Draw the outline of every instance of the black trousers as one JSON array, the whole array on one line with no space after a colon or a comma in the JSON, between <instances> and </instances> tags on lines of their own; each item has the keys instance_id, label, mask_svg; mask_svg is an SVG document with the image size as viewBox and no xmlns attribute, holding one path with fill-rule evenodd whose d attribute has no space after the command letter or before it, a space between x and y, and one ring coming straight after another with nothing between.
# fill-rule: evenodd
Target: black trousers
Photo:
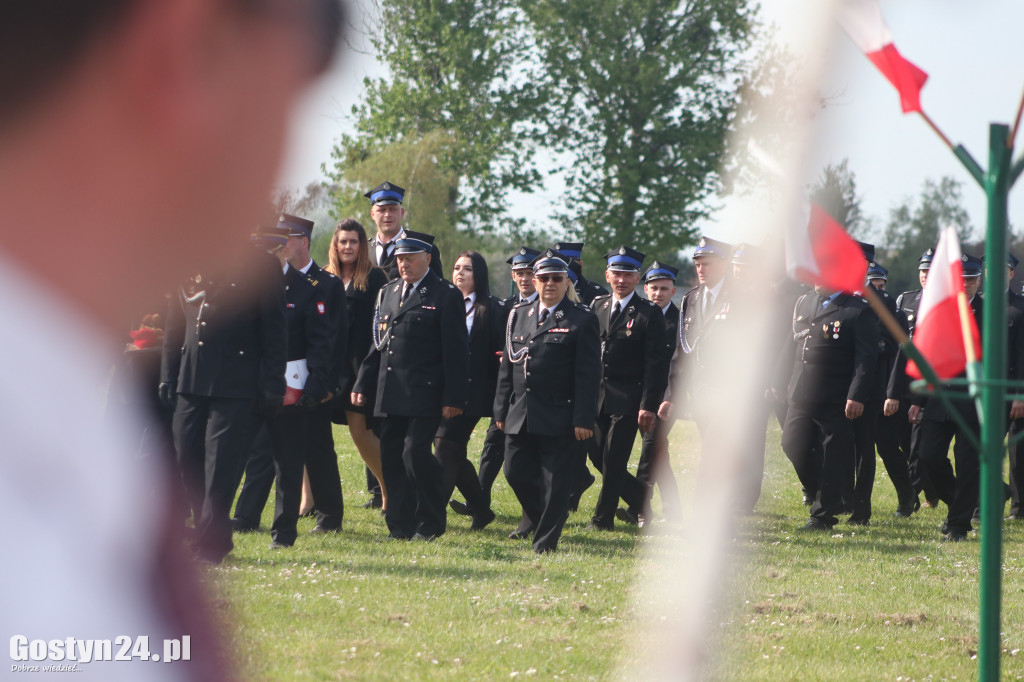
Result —
<instances>
[{"instance_id":1,"label":"black trousers","mask_svg":"<svg viewBox=\"0 0 1024 682\"><path fill-rule=\"evenodd\" d=\"M381 420L380 446L383 481L388 493L388 504L385 517L391 536L407 539L417 533L428 537L442 535L446 529L445 499L443 493L443 471L441 465L434 456L431 447L441 419L437 417L409 417L389 415Z\"/></svg>"},{"instance_id":2,"label":"black trousers","mask_svg":"<svg viewBox=\"0 0 1024 682\"><path fill-rule=\"evenodd\" d=\"M863 521L869 520L872 512L871 501L876 470L875 451L876 433L883 406L880 401L869 401L864 404L864 412L859 418L852 420L854 435L854 468L853 472L854 482L852 489L852 512L851 519Z\"/></svg>"},{"instance_id":3,"label":"black trousers","mask_svg":"<svg viewBox=\"0 0 1024 682\"><path fill-rule=\"evenodd\" d=\"M275 479L273 459L273 451L268 426L264 423L260 427L254 439L245 465L244 482L235 505L234 518L250 529L259 528L261 517Z\"/></svg>"},{"instance_id":4,"label":"black trousers","mask_svg":"<svg viewBox=\"0 0 1024 682\"><path fill-rule=\"evenodd\" d=\"M900 408L894 415L887 417L883 415L879 418L875 433L875 443L878 455L882 462L897 493L898 504L902 506L913 505L916 494L910 475L909 465L905 453L901 447L900 441L907 419L908 405L907 401L900 401Z\"/></svg>"},{"instance_id":5,"label":"black trousers","mask_svg":"<svg viewBox=\"0 0 1024 682\"><path fill-rule=\"evenodd\" d=\"M505 473L509 483L527 516L534 524L533 550L540 553L556 550L567 516L574 469L579 451L574 448L575 439L570 436L564 437L522 433L507 435L505 447Z\"/></svg>"},{"instance_id":6,"label":"black trousers","mask_svg":"<svg viewBox=\"0 0 1024 682\"><path fill-rule=\"evenodd\" d=\"M643 515L649 519L653 517L651 502L655 485L657 485L661 496L663 516L673 520L681 520L681 500L676 480L672 471L668 446L668 438L672 423L656 418L655 429L641 434L641 453L639 458L636 479L643 487L643 499L641 507L630 507L630 511Z\"/></svg>"},{"instance_id":7,"label":"black trousers","mask_svg":"<svg viewBox=\"0 0 1024 682\"><path fill-rule=\"evenodd\" d=\"M482 512L489 508L489 499L485 502L476 471L468 457L468 443L480 417L463 413L451 419L443 419L437 432L434 452L443 469L443 498L446 502L450 499L455 488L459 489L470 508L475 512Z\"/></svg>"},{"instance_id":8,"label":"black trousers","mask_svg":"<svg viewBox=\"0 0 1024 682\"><path fill-rule=\"evenodd\" d=\"M312 410L308 417L308 447L305 453L305 464L316 509L317 526L330 530L339 530L342 526L344 507L337 455L333 435L333 425L331 419L331 408L329 404L323 403Z\"/></svg>"},{"instance_id":9,"label":"black trousers","mask_svg":"<svg viewBox=\"0 0 1024 682\"><path fill-rule=\"evenodd\" d=\"M934 501L938 500L938 494L929 476L927 469L921 462L921 423L913 424L906 420L901 435L900 446L907 459L908 470L914 490L925 495L926 500Z\"/></svg>"},{"instance_id":10,"label":"black trousers","mask_svg":"<svg viewBox=\"0 0 1024 682\"><path fill-rule=\"evenodd\" d=\"M594 525L606 528L613 528L615 515L620 496L631 507L638 507L642 506L645 487L634 477L628 474L627 467L638 429L637 412L624 415L610 415L603 412L598 416L594 433L594 448L590 450L591 462L601 471L603 479L592 521Z\"/></svg>"},{"instance_id":11,"label":"black trousers","mask_svg":"<svg viewBox=\"0 0 1024 682\"><path fill-rule=\"evenodd\" d=\"M1009 474L1011 493L1011 505L1009 511L1009 515L1019 518L1024 518L1024 442L1019 442L1009 448ZM1010 421L1009 434L1011 439L1024 431L1024 419Z\"/></svg>"},{"instance_id":12,"label":"black trousers","mask_svg":"<svg viewBox=\"0 0 1024 682\"><path fill-rule=\"evenodd\" d=\"M854 454L852 422L845 417L845 404L818 405L812 410L794 403L789 405L783 430L782 441L783 450L793 465L804 489L815 496L810 511L810 517L831 526L837 523L842 504L841 496L842 478L852 466Z\"/></svg>"},{"instance_id":13,"label":"black trousers","mask_svg":"<svg viewBox=\"0 0 1024 682\"><path fill-rule=\"evenodd\" d=\"M947 523L951 532L969 532L972 528L972 516L978 505L979 491L979 454L953 421L928 420L927 411L921 425L921 463L925 467L938 498L948 505ZM973 430L976 437L980 438L980 428L976 419L971 419L964 409L963 414L968 415L967 424ZM953 441L953 455L955 463L955 473L948 457L949 444Z\"/></svg>"},{"instance_id":14,"label":"black trousers","mask_svg":"<svg viewBox=\"0 0 1024 682\"><path fill-rule=\"evenodd\" d=\"M506 437L503 431L499 430L492 418L485 436L484 444L480 457L478 477L480 487L488 508L491 501L491 492L494 482L502 468L505 458L505 443Z\"/></svg>"},{"instance_id":15,"label":"black trousers","mask_svg":"<svg viewBox=\"0 0 1024 682\"><path fill-rule=\"evenodd\" d=\"M233 549L229 512L259 420L254 412L252 399L216 398L179 393L172 422L172 431L186 493L194 515L196 534L194 545L197 552L218 562Z\"/></svg>"}]
</instances>

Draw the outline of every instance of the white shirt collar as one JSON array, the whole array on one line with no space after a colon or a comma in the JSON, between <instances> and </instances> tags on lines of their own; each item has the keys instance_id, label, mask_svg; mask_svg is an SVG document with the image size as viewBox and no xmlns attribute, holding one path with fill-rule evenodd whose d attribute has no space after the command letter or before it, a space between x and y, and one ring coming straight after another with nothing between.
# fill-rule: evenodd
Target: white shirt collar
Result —
<instances>
[{"instance_id":1,"label":"white shirt collar","mask_svg":"<svg viewBox=\"0 0 1024 682\"><path fill-rule=\"evenodd\" d=\"M631 300L635 293L635 291L631 291L628 296L627 296L621 300L615 299L614 293L612 294L613 302L613 306L616 302L620 305L620 310L625 310L628 304Z\"/></svg>"}]
</instances>

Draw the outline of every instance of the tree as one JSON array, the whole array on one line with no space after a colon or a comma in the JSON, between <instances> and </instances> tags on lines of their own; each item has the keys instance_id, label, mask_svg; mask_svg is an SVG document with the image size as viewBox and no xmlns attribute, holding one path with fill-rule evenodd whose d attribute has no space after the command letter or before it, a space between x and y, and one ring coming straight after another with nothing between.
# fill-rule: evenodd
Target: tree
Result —
<instances>
[{"instance_id":1,"label":"tree","mask_svg":"<svg viewBox=\"0 0 1024 682\"><path fill-rule=\"evenodd\" d=\"M838 165L828 164L822 171L820 179L811 187L810 198L828 213L854 237L861 237L867 222L861 211L860 199L857 195L854 174L848 167L848 159L844 159Z\"/></svg>"},{"instance_id":2,"label":"tree","mask_svg":"<svg viewBox=\"0 0 1024 682\"><path fill-rule=\"evenodd\" d=\"M695 240L694 222L709 213L704 201L716 188L727 136L735 109L737 88L744 75L744 51L749 44L753 11L743 0L580 0L520 0L535 33L541 61L547 72L546 141L572 160L564 170L567 202L561 216L577 227L596 254L623 243L635 245L657 257L670 256Z\"/></svg>"},{"instance_id":3,"label":"tree","mask_svg":"<svg viewBox=\"0 0 1024 682\"><path fill-rule=\"evenodd\" d=\"M888 288L896 293L920 287L917 278L917 267L920 256L929 248L933 248L937 245L940 228L954 226L962 243L970 239L973 229L967 212L962 203L960 182L948 176L944 176L938 182L926 178L917 201L905 200L891 210L885 236L887 259L886 265L890 271Z\"/></svg>"},{"instance_id":4,"label":"tree","mask_svg":"<svg viewBox=\"0 0 1024 682\"><path fill-rule=\"evenodd\" d=\"M529 44L515 0L381 0L371 41L381 59L389 66L390 77L365 81L366 92L361 103L352 109L356 119L356 134L343 136L333 153L332 181L341 184L351 181L349 170L375 157L384 171L371 186L387 176L400 185L408 181L392 169L383 153L397 144L412 144L429 139L437 171L453 179L447 186L451 225L486 231L508 222L506 193L511 189L531 190L541 178L531 162L534 150L529 124L537 95L528 59Z\"/></svg>"}]
</instances>

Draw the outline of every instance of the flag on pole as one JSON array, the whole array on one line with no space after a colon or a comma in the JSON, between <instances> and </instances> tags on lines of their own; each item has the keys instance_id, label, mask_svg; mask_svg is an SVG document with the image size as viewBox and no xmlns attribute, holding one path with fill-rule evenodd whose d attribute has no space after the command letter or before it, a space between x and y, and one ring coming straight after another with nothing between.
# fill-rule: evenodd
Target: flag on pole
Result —
<instances>
[{"instance_id":1,"label":"flag on pole","mask_svg":"<svg viewBox=\"0 0 1024 682\"><path fill-rule=\"evenodd\" d=\"M904 58L895 47L892 35L884 20L877 0L843 0L839 6L839 20L845 31L854 43L859 47L899 93L903 112L921 112L920 93L928 77L925 72Z\"/></svg>"},{"instance_id":2,"label":"flag on pole","mask_svg":"<svg viewBox=\"0 0 1024 682\"><path fill-rule=\"evenodd\" d=\"M921 299L913 340L915 346L942 379L955 377L964 371L967 361L966 347L958 298L964 291L962 276L961 251L959 240L954 228L948 227L943 230L936 248ZM980 338L974 316L968 313L966 323L969 327L974 348L980 348ZM922 373L913 361L908 361L907 372L912 378L922 379Z\"/></svg>"},{"instance_id":3,"label":"flag on pole","mask_svg":"<svg viewBox=\"0 0 1024 682\"><path fill-rule=\"evenodd\" d=\"M786 261L787 273L795 279L811 285L821 285L833 290L852 292L861 290L865 283L867 263L861 248L834 218L818 205L811 201L809 219L805 228L798 225L788 232L786 242Z\"/></svg>"}]
</instances>

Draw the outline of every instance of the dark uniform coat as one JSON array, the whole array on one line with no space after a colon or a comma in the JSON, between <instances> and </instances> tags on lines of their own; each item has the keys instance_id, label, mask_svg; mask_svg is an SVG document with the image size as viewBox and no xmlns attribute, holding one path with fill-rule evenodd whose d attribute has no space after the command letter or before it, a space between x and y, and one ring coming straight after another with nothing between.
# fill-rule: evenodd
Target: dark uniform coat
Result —
<instances>
[{"instance_id":1,"label":"dark uniform coat","mask_svg":"<svg viewBox=\"0 0 1024 682\"><path fill-rule=\"evenodd\" d=\"M794 311L793 326L795 353L788 393L789 401L813 413L817 406L834 407L849 400L866 403L870 397L871 384L878 352L879 328L877 317L863 299L842 293L823 310L824 298L811 291L798 301Z\"/></svg>"},{"instance_id":2,"label":"dark uniform coat","mask_svg":"<svg viewBox=\"0 0 1024 682\"><path fill-rule=\"evenodd\" d=\"M502 300L493 296L483 301L477 300L475 304L476 310L472 329L469 333L470 365L468 398L465 414L475 417L490 417L492 413L497 380L509 309Z\"/></svg>"},{"instance_id":3,"label":"dark uniform coat","mask_svg":"<svg viewBox=\"0 0 1024 682\"><path fill-rule=\"evenodd\" d=\"M307 277L315 282L317 286L323 287L328 314L331 324L330 333L333 360L328 380L330 391L337 396L349 383L350 369L348 353L349 325L345 288L341 280L318 266L314 261L307 272Z\"/></svg>"},{"instance_id":4,"label":"dark uniform coat","mask_svg":"<svg viewBox=\"0 0 1024 682\"><path fill-rule=\"evenodd\" d=\"M578 274L574 287L581 303L590 307L596 297L609 295L608 290L594 282L587 279L581 274Z\"/></svg>"},{"instance_id":5,"label":"dark uniform coat","mask_svg":"<svg viewBox=\"0 0 1024 682\"><path fill-rule=\"evenodd\" d=\"M333 347L330 336L332 328L327 302L329 293L319 280L310 278L289 266L284 278L285 282L286 313L288 336L287 361L306 359L309 373L302 394L319 401L327 397L330 390L330 375L335 359L332 352Z\"/></svg>"},{"instance_id":6,"label":"dark uniform coat","mask_svg":"<svg viewBox=\"0 0 1024 682\"><path fill-rule=\"evenodd\" d=\"M209 397L254 399L262 394L285 395L284 374L286 354L285 311L280 269L273 257L254 249L250 274L243 278L196 276L171 299L166 323L161 370L161 382L177 384L177 392Z\"/></svg>"},{"instance_id":7,"label":"dark uniform coat","mask_svg":"<svg viewBox=\"0 0 1024 682\"><path fill-rule=\"evenodd\" d=\"M609 320L614 304L612 295L595 298L591 306L598 319L602 348L602 369L600 411L608 414L623 415L636 414L641 409L656 412L663 398L667 383L670 356L666 352L665 318L660 308L635 293L610 327Z\"/></svg>"},{"instance_id":8,"label":"dark uniform coat","mask_svg":"<svg viewBox=\"0 0 1024 682\"><path fill-rule=\"evenodd\" d=\"M494 420L505 423L505 434L528 433L572 437L575 426L593 430L597 414L601 375L600 340L597 317L584 306L564 298L555 308L543 325L537 326L539 299L529 304L517 306L511 313L515 316L510 333L511 347L507 347L502 358L494 404ZM516 364L510 361L510 355L525 350L523 362Z\"/></svg>"},{"instance_id":9,"label":"dark uniform coat","mask_svg":"<svg viewBox=\"0 0 1024 682\"><path fill-rule=\"evenodd\" d=\"M443 406L465 408L468 394L469 374L469 351L463 298L454 285L429 271L404 304L400 305L404 282L400 279L391 281L381 290L377 315L377 333L382 347L372 346L360 370L354 391L369 395L376 384L376 400L375 411L378 416L393 415L412 417L440 417Z\"/></svg>"}]
</instances>

